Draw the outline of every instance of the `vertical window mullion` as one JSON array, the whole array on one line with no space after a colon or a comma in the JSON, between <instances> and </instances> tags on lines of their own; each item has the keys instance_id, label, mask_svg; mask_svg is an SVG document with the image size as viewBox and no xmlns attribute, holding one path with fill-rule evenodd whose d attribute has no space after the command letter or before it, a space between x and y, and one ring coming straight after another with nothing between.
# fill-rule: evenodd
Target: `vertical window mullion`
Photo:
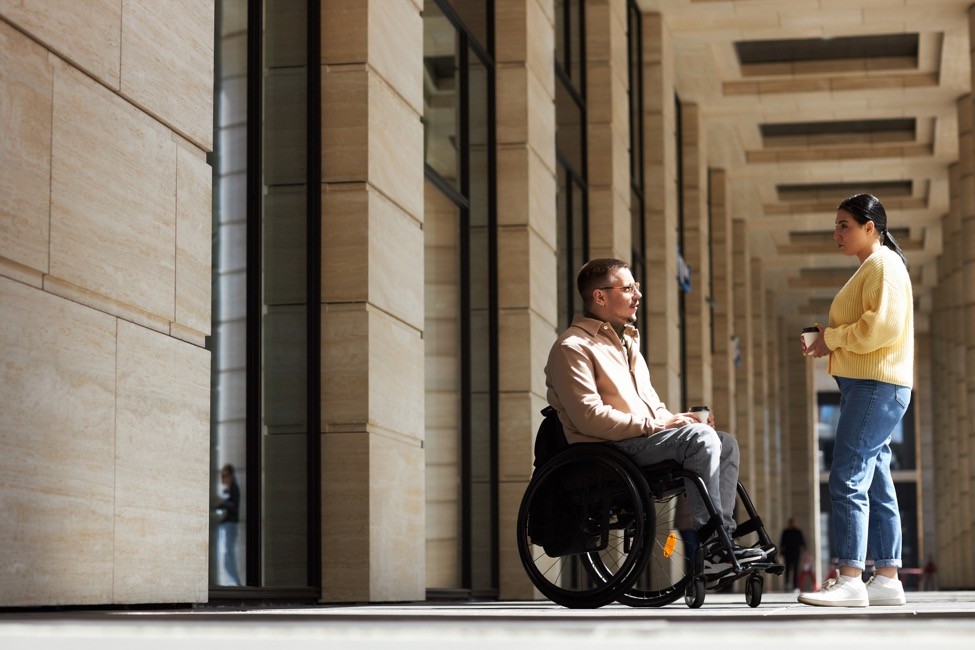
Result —
<instances>
[{"instance_id":1,"label":"vertical window mullion","mask_svg":"<svg viewBox=\"0 0 975 650\"><path fill-rule=\"evenodd\" d=\"M262 370L261 320L263 308L261 271L262 267L262 227L263 169L262 159L263 93L263 0L248 0L247 109L247 199L246 344L246 456L247 468L246 487L247 491L246 564L246 586L259 586L261 573L261 474Z\"/></svg>"},{"instance_id":2,"label":"vertical window mullion","mask_svg":"<svg viewBox=\"0 0 975 650\"><path fill-rule=\"evenodd\" d=\"M307 312L307 442L308 564L308 585L320 589L322 584L321 567L321 444L320 436L321 422L321 233L321 65L321 0L308 0L307 55L307 120L306 179L307 277L306 292Z\"/></svg>"}]
</instances>

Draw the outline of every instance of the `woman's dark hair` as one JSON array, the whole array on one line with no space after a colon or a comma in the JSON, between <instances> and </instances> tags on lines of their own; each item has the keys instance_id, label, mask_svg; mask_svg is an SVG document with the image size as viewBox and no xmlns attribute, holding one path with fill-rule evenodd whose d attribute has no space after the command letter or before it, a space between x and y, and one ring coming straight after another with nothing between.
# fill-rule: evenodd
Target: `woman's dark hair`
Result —
<instances>
[{"instance_id":1,"label":"woman's dark hair","mask_svg":"<svg viewBox=\"0 0 975 650\"><path fill-rule=\"evenodd\" d=\"M851 196L843 201L837 208L850 214L862 226L869 221L873 222L880 236L880 240L883 245L897 253L907 268L908 263L905 255L894 238L888 230L887 217L884 207L877 198L870 194L862 193Z\"/></svg>"}]
</instances>

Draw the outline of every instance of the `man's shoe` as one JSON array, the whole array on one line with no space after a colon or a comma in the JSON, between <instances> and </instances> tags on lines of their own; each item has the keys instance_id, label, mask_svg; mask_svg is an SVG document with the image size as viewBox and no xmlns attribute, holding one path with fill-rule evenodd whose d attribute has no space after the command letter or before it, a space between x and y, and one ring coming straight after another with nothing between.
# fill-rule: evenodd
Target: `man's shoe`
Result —
<instances>
[{"instance_id":1,"label":"man's shoe","mask_svg":"<svg viewBox=\"0 0 975 650\"><path fill-rule=\"evenodd\" d=\"M723 544L719 541L714 541L705 547L704 554L704 575L719 575L731 570L732 566L730 556ZM766 554L759 548L746 548L734 544L734 555L740 565L766 559Z\"/></svg>"},{"instance_id":2,"label":"man's shoe","mask_svg":"<svg viewBox=\"0 0 975 650\"><path fill-rule=\"evenodd\" d=\"M902 583L898 580L883 585L876 581L876 576L872 576L866 583L866 590L870 606L897 606L906 604L906 598Z\"/></svg>"},{"instance_id":3,"label":"man's shoe","mask_svg":"<svg viewBox=\"0 0 975 650\"><path fill-rule=\"evenodd\" d=\"M870 604L866 586L860 578L837 576L837 578L827 580L818 592L802 593L798 596L798 602L811 605L820 606L849 607L865 607Z\"/></svg>"}]
</instances>

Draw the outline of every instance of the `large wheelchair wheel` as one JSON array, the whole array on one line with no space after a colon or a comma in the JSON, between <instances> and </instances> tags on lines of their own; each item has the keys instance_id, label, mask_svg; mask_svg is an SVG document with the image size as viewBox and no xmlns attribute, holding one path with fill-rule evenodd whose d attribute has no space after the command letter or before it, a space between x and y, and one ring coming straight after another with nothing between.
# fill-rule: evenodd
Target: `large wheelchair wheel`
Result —
<instances>
[{"instance_id":1,"label":"large wheelchair wheel","mask_svg":"<svg viewBox=\"0 0 975 650\"><path fill-rule=\"evenodd\" d=\"M569 608L597 608L612 602L633 583L648 558L645 552L647 519L645 508L649 491L642 473L624 454L607 447L581 444L570 447L537 470L523 497L517 520L517 541L521 560L532 582L541 593L552 601Z\"/></svg>"},{"instance_id":2,"label":"large wheelchair wheel","mask_svg":"<svg viewBox=\"0 0 975 650\"><path fill-rule=\"evenodd\" d=\"M653 514L653 518L647 517L653 524L648 536L647 562L630 588L618 598L620 603L635 607L658 607L670 604L684 597L694 578L697 544L697 533L692 529L683 527L681 520L685 518L678 510L678 506L682 506L683 494L672 494L656 499L648 505Z\"/></svg>"}]
</instances>

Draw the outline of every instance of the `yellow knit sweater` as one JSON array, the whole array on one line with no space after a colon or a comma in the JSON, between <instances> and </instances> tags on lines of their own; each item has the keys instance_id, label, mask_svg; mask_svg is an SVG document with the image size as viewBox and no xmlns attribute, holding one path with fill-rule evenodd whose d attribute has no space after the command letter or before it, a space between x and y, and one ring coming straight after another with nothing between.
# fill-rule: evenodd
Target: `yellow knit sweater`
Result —
<instances>
[{"instance_id":1,"label":"yellow knit sweater","mask_svg":"<svg viewBox=\"0 0 975 650\"><path fill-rule=\"evenodd\" d=\"M867 258L834 298L829 311L829 324L824 333L825 342L830 349L828 371L831 375L857 379L871 379L908 387L913 387L914 357L913 294L909 273L898 255L887 247L882 247Z\"/></svg>"}]
</instances>

